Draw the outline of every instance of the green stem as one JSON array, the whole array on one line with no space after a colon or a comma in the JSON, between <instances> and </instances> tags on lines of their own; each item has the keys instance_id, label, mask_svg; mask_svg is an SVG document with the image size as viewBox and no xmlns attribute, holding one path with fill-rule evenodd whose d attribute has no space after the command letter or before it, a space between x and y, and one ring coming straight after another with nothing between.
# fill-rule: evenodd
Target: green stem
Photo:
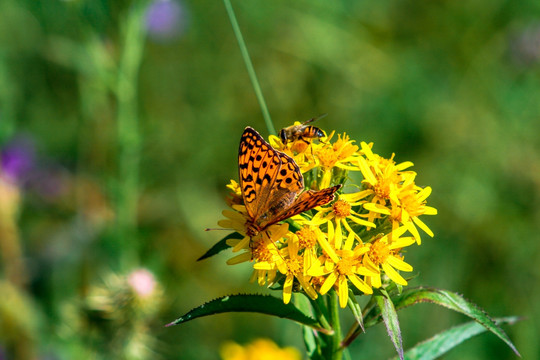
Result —
<instances>
[{"instance_id":1,"label":"green stem","mask_svg":"<svg viewBox=\"0 0 540 360\"><path fill-rule=\"evenodd\" d=\"M144 39L144 32L142 25L143 4L140 2L130 10L125 23L124 34L124 46L119 64L117 81L115 91L118 103L117 124L119 152L119 180L117 209L119 241L124 251L133 247L127 244L134 242L135 232L137 224L138 182L139 170L140 148L141 139L138 126L137 93L138 74L142 58ZM135 253L134 249L129 255L133 256Z\"/></svg>"},{"instance_id":2,"label":"green stem","mask_svg":"<svg viewBox=\"0 0 540 360\"><path fill-rule=\"evenodd\" d=\"M17 93L16 85L12 85L17 83L10 74L7 59L3 52L0 52L0 84L3 84L0 88L0 108L2 111L0 125L0 144L7 140L15 132L16 124L16 115Z\"/></svg>"},{"instance_id":3,"label":"green stem","mask_svg":"<svg viewBox=\"0 0 540 360\"><path fill-rule=\"evenodd\" d=\"M341 328L339 316L339 307L338 296L335 290L328 293L328 305L330 313L330 320L334 331L331 348L332 352L331 357L332 360L342 360L342 352L343 350L340 345L341 343Z\"/></svg>"},{"instance_id":4,"label":"green stem","mask_svg":"<svg viewBox=\"0 0 540 360\"><path fill-rule=\"evenodd\" d=\"M272 122L265 100L263 95L252 63L242 33L240 29L233 9L230 0L223 0L225 6L236 38L252 84L260 106L268 130L270 134L277 134Z\"/></svg>"},{"instance_id":5,"label":"green stem","mask_svg":"<svg viewBox=\"0 0 540 360\"><path fill-rule=\"evenodd\" d=\"M321 299L320 297L315 300L309 299L312 306L314 312L315 312L317 319L325 329L331 330L332 328L327 319L326 318L325 313L321 308L319 304L319 299Z\"/></svg>"}]
</instances>

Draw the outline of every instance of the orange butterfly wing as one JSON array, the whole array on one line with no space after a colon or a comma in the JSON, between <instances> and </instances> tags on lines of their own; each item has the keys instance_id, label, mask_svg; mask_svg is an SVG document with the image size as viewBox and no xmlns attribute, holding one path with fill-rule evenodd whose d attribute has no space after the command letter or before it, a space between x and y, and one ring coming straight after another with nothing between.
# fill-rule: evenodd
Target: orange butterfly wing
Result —
<instances>
[{"instance_id":1,"label":"orange butterfly wing","mask_svg":"<svg viewBox=\"0 0 540 360\"><path fill-rule=\"evenodd\" d=\"M334 193L342 186L340 185L318 191L311 190L303 192L304 188L303 177L299 168L292 158L285 154L272 148L253 128L247 127L242 135L239 148L239 173L240 185L247 212L254 226L261 231L273 224L318 206L324 205L334 199Z\"/></svg>"}]
</instances>

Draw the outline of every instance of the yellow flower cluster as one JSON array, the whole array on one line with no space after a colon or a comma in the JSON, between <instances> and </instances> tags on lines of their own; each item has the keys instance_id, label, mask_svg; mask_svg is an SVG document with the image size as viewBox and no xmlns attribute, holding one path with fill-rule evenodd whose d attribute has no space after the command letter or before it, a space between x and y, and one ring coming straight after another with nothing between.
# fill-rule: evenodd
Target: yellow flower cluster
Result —
<instances>
[{"instance_id":1,"label":"yellow flower cluster","mask_svg":"<svg viewBox=\"0 0 540 360\"><path fill-rule=\"evenodd\" d=\"M276 359L285 360L300 360L301 358L300 352L295 348L291 347L281 348L269 339L260 338L255 340L244 346L240 345L234 342L226 342L222 347L220 353L222 360L272 360Z\"/></svg>"},{"instance_id":2,"label":"yellow flower cluster","mask_svg":"<svg viewBox=\"0 0 540 360\"><path fill-rule=\"evenodd\" d=\"M335 184L344 185L332 203L295 216L283 223L274 224L255 236L249 236L246 227L248 217L243 203L241 189L234 180L228 186L232 193L228 203L232 210L224 210L223 215L227 218L217 223L224 228L233 229L243 235L243 239L228 239L227 244L240 253L228 260L229 265L252 261L254 270L251 280L263 285L282 287L284 303L290 302L292 292L302 291L313 299L333 288L338 292L340 307L346 307L351 289L356 289L365 294L371 294L372 290L393 282L400 285L408 285L400 272L411 272L414 268L404 261L404 248L421 242L419 228L432 237L433 233L424 222L418 218L422 215L435 215L438 210L425 204L431 192L431 187L420 187L415 184L416 173L408 169L412 166L411 162L395 163L393 154L388 160L372 152L372 144L361 142L359 146L345 134L341 134L332 142L333 133L318 140L300 139L284 144L278 137L270 136L269 142L275 149L285 153L293 158L303 173L306 189L323 189ZM349 177L349 172L358 172L364 177L360 184L354 184Z\"/></svg>"}]
</instances>

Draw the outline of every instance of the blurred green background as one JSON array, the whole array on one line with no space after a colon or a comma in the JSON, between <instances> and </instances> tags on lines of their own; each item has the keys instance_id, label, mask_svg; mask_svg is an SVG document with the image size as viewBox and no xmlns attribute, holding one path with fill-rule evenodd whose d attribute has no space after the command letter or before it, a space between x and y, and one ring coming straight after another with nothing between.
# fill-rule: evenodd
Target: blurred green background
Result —
<instances>
[{"instance_id":1,"label":"blurred green background","mask_svg":"<svg viewBox=\"0 0 540 360\"><path fill-rule=\"evenodd\" d=\"M258 337L269 337L279 344L303 348L299 325L263 316L237 313L204 318L168 329L162 326L203 302L229 293L269 291L249 283L250 265L226 266L227 252L197 264L196 259L225 234L203 231L220 220L228 181L237 178L237 145L244 127L249 125L268 135L222 1L65 1L5 0L0 3L0 146L2 153L0 295L0 359L72 359L85 358L217 359L219 346L228 339L243 343ZM506 330L525 359L540 359L540 266L540 2L535 0L395 1L254 0L233 2L276 129L328 112L316 125L328 131L347 132L356 141L375 142L374 151L387 157L396 152L396 161L414 161L418 184L434 188L428 203L439 210L439 216L423 218L436 234L406 256L419 275L412 283L458 291L494 316L521 315L527 319ZM466 318L426 303L399 313L406 348ZM516 359L511 350L492 334L482 334L449 353L444 359ZM379 324L351 346L354 359L385 359L394 355L393 347ZM111 296L134 280L141 279L150 296L119 311L111 311L120 300ZM344 327L352 320L345 314Z\"/></svg>"}]
</instances>

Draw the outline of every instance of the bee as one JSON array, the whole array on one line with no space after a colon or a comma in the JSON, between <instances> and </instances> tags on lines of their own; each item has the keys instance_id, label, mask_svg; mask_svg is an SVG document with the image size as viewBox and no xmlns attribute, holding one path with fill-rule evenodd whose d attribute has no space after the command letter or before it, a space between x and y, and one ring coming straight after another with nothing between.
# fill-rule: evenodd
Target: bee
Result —
<instances>
[{"instance_id":1,"label":"bee","mask_svg":"<svg viewBox=\"0 0 540 360\"><path fill-rule=\"evenodd\" d=\"M283 144L287 146L287 143L299 140L303 141L308 144L310 143L305 139L319 139L325 136L324 132L320 128L310 125L305 125L326 116L328 114L324 114L320 116L310 119L299 125L294 125L281 129L279 134Z\"/></svg>"}]
</instances>

